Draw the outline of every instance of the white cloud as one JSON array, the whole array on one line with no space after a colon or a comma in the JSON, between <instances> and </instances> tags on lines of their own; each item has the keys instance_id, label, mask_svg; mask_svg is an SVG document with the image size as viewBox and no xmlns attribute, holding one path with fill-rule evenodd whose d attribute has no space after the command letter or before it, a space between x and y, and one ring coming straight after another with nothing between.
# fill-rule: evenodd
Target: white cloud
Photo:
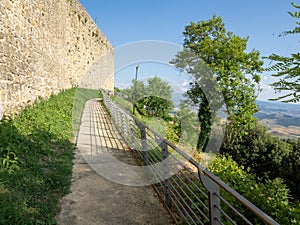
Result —
<instances>
[{"instance_id":1,"label":"white cloud","mask_svg":"<svg viewBox=\"0 0 300 225\"><path fill-rule=\"evenodd\" d=\"M186 80L185 79L181 85L181 87L187 87L189 84L190 83Z\"/></svg>"}]
</instances>

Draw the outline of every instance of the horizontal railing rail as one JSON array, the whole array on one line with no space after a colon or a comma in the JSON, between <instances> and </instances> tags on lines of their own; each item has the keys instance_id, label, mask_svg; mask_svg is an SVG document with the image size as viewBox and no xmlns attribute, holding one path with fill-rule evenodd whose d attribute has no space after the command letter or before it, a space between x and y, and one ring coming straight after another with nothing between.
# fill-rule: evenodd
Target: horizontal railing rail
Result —
<instances>
[{"instance_id":1,"label":"horizontal railing rail","mask_svg":"<svg viewBox=\"0 0 300 225\"><path fill-rule=\"evenodd\" d=\"M103 93L104 104L110 113L113 121L120 134L134 153L140 164L147 167L147 173L150 179L154 181L153 186L160 197L171 214L176 223L183 224L199 224L203 225L230 224L264 224L277 225L278 223L265 213L201 165L184 151L166 139L154 130L142 123L135 117L123 109L111 100L109 96ZM157 166L159 162L163 165L161 167Z\"/></svg>"}]
</instances>

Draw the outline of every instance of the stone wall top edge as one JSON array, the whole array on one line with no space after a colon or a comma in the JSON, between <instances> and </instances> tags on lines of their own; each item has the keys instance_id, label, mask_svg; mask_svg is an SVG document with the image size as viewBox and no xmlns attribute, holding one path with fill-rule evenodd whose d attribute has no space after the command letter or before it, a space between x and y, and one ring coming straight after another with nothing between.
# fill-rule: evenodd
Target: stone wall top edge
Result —
<instances>
[{"instance_id":1,"label":"stone wall top edge","mask_svg":"<svg viewBox=\"0 0 300 225\"><path fill-rule=\"evenodd\" d=\"M108 46L113 52L114 48L114 47L110 42L99 26L96 24L94 20L87 11L85 7L81 4L79 0L74 0L69 2L74 3L70 5L72 6L74 10L78 11L80 10L90 21L93 26L97 29L98 29L101 34L104 38L107 43ZM65 0L67 1L69 0Z\"/></svg>"}]
</instances>

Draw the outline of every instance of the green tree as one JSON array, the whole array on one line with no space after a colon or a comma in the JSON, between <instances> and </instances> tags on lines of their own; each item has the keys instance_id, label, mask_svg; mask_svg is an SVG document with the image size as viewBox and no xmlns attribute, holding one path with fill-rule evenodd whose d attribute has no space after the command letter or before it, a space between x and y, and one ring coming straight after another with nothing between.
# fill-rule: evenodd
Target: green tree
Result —
<instances>
[{"instance_id":1,"label":"green tree","mask_svg":"<svg viewBox=\"0 0 300 225\"><path fill-rule=\"evenodd\" d=\"M288 141L293 147L292 151L290 151L289 155L285 157L282 161L282 165L280 167L281 172L280 175L285 181L287 185L291 191L292 196L296 199L300 200L300 185L299 187L300 179L300 138L296 141Z\"/></svg>"},{"instance_id":2,"label":"green tree","mask_svg":"<svg viewBox=\"0 0 300 225\"><path fill-rule=\"evenodd\" d=\"M127 96L129 101L133 103L135 102L133 101L137 101L142 98L146 95L146 89L144 84L143 81L137 81L133 79L132 82L132 86L130 88L122 90L123 93Z\"/></svg>"},{"instance_id":3,"label":"green tree","mask_svg":"<svg viewBox=\"0 0 300 225\"><path fill-rule=\"evenodd\" d=\"M194 141L198 139L197 138L199 130L199 123L197 120L197 116L187 105L184 101L180 101L179 106L179 110L176 114L177 122L177 134L180 138L180 142L184 145L193 149L197 143Z\"/></svg>"},{"instance_id":4,"label":"green tree","mask_svg":"<svg viewBox=\"0 0 300 225\"><path fill-rule=\"evenodd\" d=\"M243 127L251 125L254 120L253 114L258 111L255 101L259 90L258 85L261 77L256 73L262 72L262 67L263 63L260 59L260 53L254 50L246 52L248 38L242 38L232 33L226 31L224 22L221 17L214 16L209 20L196 23L193 22L189 25L185 27L184 36L184 50L178 53L171 62L179 69L184 70L188 73L193 75L195 79L187 93L192 103L199 106L198 116L201 127L197 146L199 150L203 150L208 142L208 135L211 130L212 122L216 113L210 99L214 98L214 101L219 101L209 90L208 86L214 78L220 88L225 101L229 124L239 130L236 134L242 134ZM193 52L192 56L189 52ZM208 69L204 69L206 65Z\"/></svg>"},{"instance_id":5,"label":"green tree","mask_svg":"<svg viewBox=\"0 0 300 225\"><path fill-rule=\"evenodd\" d=\"M128 89L123 90L123 93L127 95L129 100L134 104L136 104L136 109L142 114L146 116L154 116L164 118L168 118L169 111L173 108L173 104L171 100L173 90L167 82L156 76L148 79L146 86L142 81L138 81L132 80L133 85Z\"/></svg>"},{"instance_id":6,"label":"green tree","mask_svg":"<svg viewBox=\"0 0 300 225\"><path fill-rule=\"evenodd\" d=\"M279 177L283 161L288 157L291 151L291 145L285 142L279 140L279 138L273 136L269 133L267 128L257 122L252 126L245 130L245 135L240 139L235 141L235 145L231 145L227 143L229 139L228 137L225 137L223 144L221 148L220 153L226 153L230 154L235 161L240 165L251 168L251 172L262 178L269 177L273 179ZM229 130L225 135L233 135L229 132L237 132L234 130Z\"/></svg>"},{"instance_id":7,"label":"green tree","mask_svg":"<svg viewBox=\"0 0 300 225\"><path fill-rule=\"evenodd\" d=\"M147 95L151 96L155 96L166 99L166 100L171 101L172 93L173 91L171 87L167 82L163 80L159 77L158 76L154 76L154 77L148 79L148 84L146 88L147 92Z\"/></svg>"},{"instance_id":8,"label":"green tree","mask_svg":"<svg viewBox=\"0 0 300 225\"><path fill-rule=\"evenodd\" d=\"M167 82L156 76L153 77L148 79L148 84L145 89L146 89L146 95L137 102L138 106L138 109L145 115L149 116L153 116L167 119L169 117L168 115L170 111L173 107L173 104L171 100L173 90Z\"/></svg>"},{"instance_id":9,"label":"green tree","mask_svg":"<svg viewBox=\"0 0 300 225\"><path fill-rule=\"evenodd\" d=\"M276 63L265 70L270 71L277 71L272 76L279 78L279 81L274 82L272 85L275 91L280 93L282 91L289 91L277 98L271 99L269 100L279 100L285 102L298 102L300 99L300 53L295 53L288 57L282 56L275 54L270 55L268 58L269 59ZM297 26L292 30L281 33L279 36L283 36L295 34L300 34L300 21L296 22ZM300 19L300 6L292 2L293 7L295 7L298 11L293 12L295 13L289 12L289 13L293 18Z\"/></svg>"}]
</instances>

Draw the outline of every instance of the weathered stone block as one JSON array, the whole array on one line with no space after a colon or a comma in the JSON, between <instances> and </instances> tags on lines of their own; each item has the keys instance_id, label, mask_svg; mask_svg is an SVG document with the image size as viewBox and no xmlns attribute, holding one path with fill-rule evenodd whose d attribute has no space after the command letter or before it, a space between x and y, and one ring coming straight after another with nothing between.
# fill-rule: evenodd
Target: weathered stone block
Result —
<instances>
[{"instance_id":1,"label":"weathered stone block","mask_svg":"<svg viewBox=\"0 0 300 225\"><path fill-rule=\"evenodd\" d=\"M0 2L0 12L1 16L0 27L0 83L1 87L0 92L0 97L2 101L2 107L6 114L14 114L26 104L32 103L40 96L47 97L52 93L56 93L63 89L69 88L72 86L77 86L83 83L89 88L103 88L113 90L113 47L95 24L93 20L77 0L46 0L42 1L22 0L4 0ZM103 82L94 82L95 77L85 75L95 63L98 60L102 58L105 54L105 61L98 63L104 65L99 67L97 73Z\"/></svg>"}]
</instances>

